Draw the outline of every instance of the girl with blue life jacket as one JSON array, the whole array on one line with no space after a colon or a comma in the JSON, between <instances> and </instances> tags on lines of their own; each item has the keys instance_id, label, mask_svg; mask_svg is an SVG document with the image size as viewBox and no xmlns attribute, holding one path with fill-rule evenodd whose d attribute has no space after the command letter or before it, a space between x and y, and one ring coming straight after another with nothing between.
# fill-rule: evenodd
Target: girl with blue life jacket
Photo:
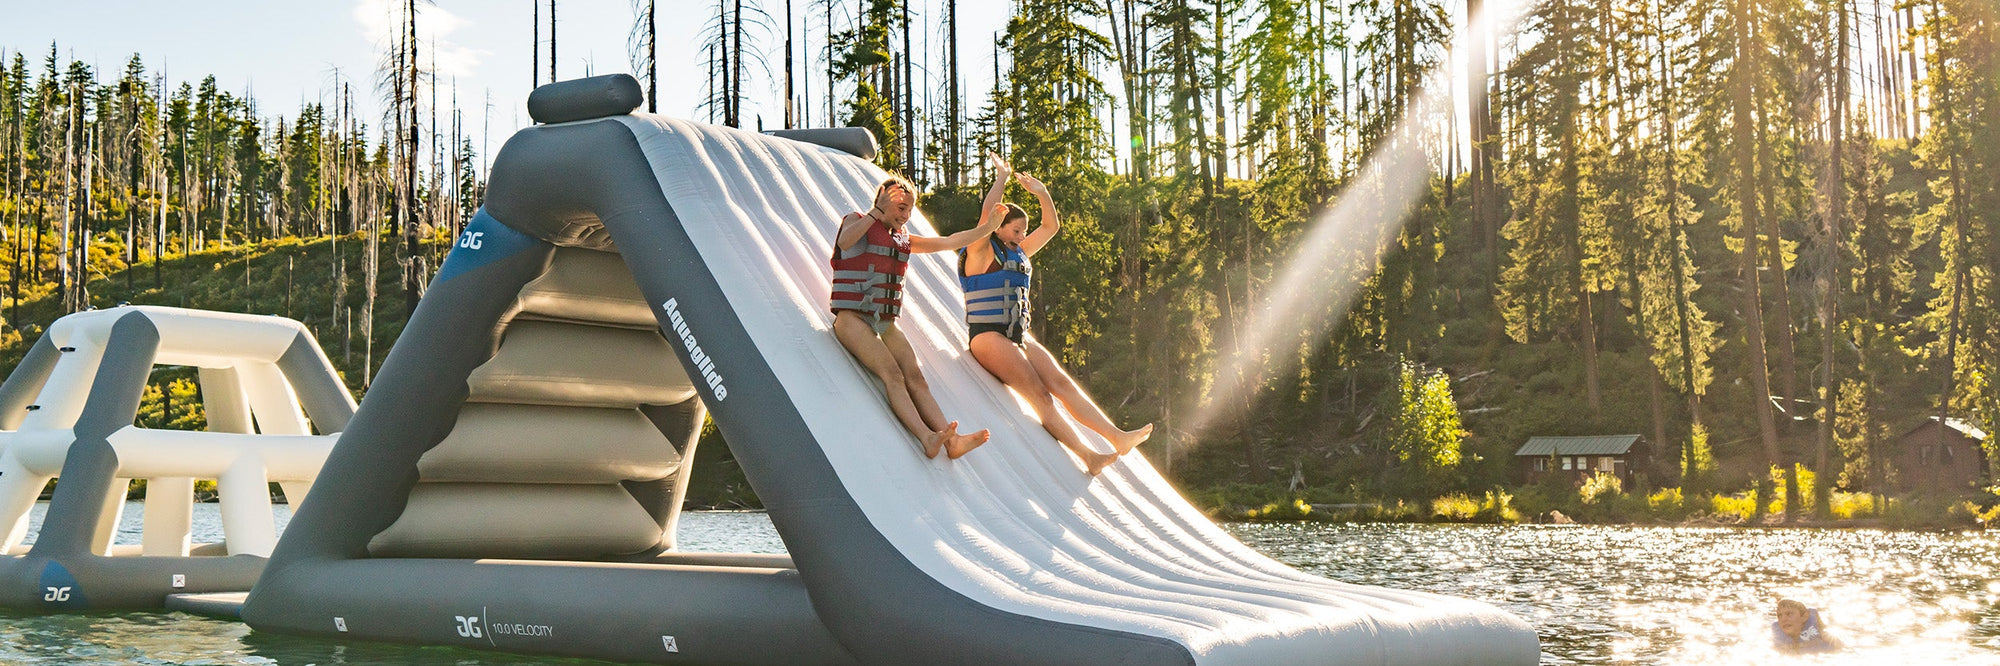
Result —
<instances>
[{"instance_id":1,"label":"girl with blue life jacket","mask_svg":"<svg viewBox=\"0 0 2000 666\"><path fill-rule=\"evenodd\" d=\"M1782 599L1777 603L1776 620L1772 625L1774 647L1783 653L1809 653L1832 652L1840 649L1840 643L1828 635L1817 611L1807 607L1801 602L1791 599Z\"/></svg>"},{"instance_id":2,"label":"girl with blue life jacket","mask_svg":"<svg viewBox=\"0 0 2000 666\"><path fill-rule=\"evenodd\" d=\"M1152 425L1129 431L1119 429L1056 361L1052 354L1029 332L1032 315L1029 296L1033 272L1030 258L1060 232L1059 216L1046 186L1030 175L1013 173L1010 164L993 154L997 177L985 198L981 230L998 220L998 228L962 250L961 285L964 289L970 352L984 368L1031 403L1046 431L1081 459L1088 474L1094 476L1150 436ZM1011 177L1039 199L1042 223L1030 234L1025 211L1017 206L1000 202L1005 188ZM1110 453L1095 452L1055 407L1058 400L1080 424L1102 435L1115 449Z\"/></svg>"},{"instance_id":3,"label":"girl with blue life jacket","mask_svg":"<svg viewBox=\"0 0 2000 666\"><path fill-rule=\"evenodd\" d=\"M873 206L867 213L851 213L842 220L834 245L830 307L835 316L834 332L843 347L883 382L891 410L906 429L917 438L926 457L933 458L941 451L954 460L984 443L991 436L987 429L965 435L957 432L958 422L946 419L931 393L910 344L895 324L902 307L904 277L910 254L957 250L992 232L993 224L942 237L911 236L906 227L916 200L915 188L900 177L891 176L876 187Z\"/></svg>"}]
</instances>

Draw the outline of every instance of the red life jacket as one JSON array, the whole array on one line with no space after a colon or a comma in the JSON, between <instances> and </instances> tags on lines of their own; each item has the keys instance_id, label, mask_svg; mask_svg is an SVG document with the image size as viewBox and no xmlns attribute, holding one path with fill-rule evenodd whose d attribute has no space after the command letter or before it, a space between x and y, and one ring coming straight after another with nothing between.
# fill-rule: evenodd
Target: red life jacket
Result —
<instances>
[{"instance_id":1,"label":"red life jacket","mask_svg":"<svg viewBox=\"0 0 2000 666\"><path fill-rule=\"evenodd\" d=\"M904 279L910 253L909 235L906 228L893 230L887 224L872 218L864 237L845 250L837 248L830 264L834 272L830 302L832 310L855 310L869 316L879 330L883 322L893 319L900 313Z\"/></svg>"}]
</instances>

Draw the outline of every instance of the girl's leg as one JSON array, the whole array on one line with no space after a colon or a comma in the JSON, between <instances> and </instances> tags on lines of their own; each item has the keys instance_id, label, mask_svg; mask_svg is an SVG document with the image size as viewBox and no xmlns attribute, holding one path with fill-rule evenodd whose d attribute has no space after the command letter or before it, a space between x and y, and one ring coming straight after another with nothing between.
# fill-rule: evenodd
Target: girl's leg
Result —
<instances>
[{"instance_id":1,"label":"girl's leg","mask_svg":"<svg viewBox=\"0 0 2000 666\"><path fill-rule=\"evenodd\" d=\"M1057 362L1049 351L1029 333L1024 338L1023 351L1026 359L1047 387L1050 394L1061 401L1068 410L1080 423L1103 436L1113 444L1118 454L1124 454L1149 438L1153 428L1151 423L1130 431L1120 430L1093 400L1089 398Z\"/></svg>"},{"instance_id":2,"label":"girl's leg","mask_svg":"<svg viewBox=\"0 0 2000 666\"><path fill-rule=\"evenodd\" d=\"M1094 476L1117 458L1116 454L1099 453L1090 449L1079 434L1059 413L1046 386L1022 351L999 333L986 332L978 335L969 343L970 350L975 359L994 376L1023 397L1033 406L1045 429L1061 443L1081 459L1090 475Z\"/></svg>"},{"instance_id":3,"label":"girl's leg","mask_svg":"<svg viewBox=\"0 0 2000 666\"><path fill-rule=\"evenodd\" d=\"M912 402L924 423L953 433L943 439L943 447L949 458L956 459L987 441L991 433L985 429L972 433L956 434L956 422L947 421L934 398L911 346L895 323L891 322L879 338L900 370L905 393Z\"/></svg>"},{"instance_id":4,"label":"girl's leg","mask_svg":"<svg viewBox=\"0 0 2000 666\"><path fill-rule=\"evenodd\" d=\"M899 367L891 353L863 317L851 311L840 311L836 316L834 331L837 339L866 368L883 381L890 408L898 419L919 441L927 457L935 457L949 433L948 429L933 430L927 426L904 388L905 380Z\"/></svg>"}]
</instances>

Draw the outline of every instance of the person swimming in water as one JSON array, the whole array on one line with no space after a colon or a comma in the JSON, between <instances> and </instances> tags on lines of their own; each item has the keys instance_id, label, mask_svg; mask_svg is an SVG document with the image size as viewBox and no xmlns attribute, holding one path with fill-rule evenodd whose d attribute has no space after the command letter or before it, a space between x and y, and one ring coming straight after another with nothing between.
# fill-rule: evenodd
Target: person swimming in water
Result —
<instances>
[{"instance_id":1,"label":"person swimming in water","mask_svg":"<svg viewBox=\"0 0 2000 666\"><path fill-rule=\"evenodd\" d=\"M1047 186L1030 175L1013 173L1010 164L993 154L997 176L984 201L981 229L988 229L998 220L998 228L982 234L987 242L973 242L962 252L961 283L965 293L969 350L983 368L1030 402L1047 431L1082 460L1088 475L1095 475L1151 436L1152 424L1128 431L1119 429L1085 393L1030 331L1029 289L1032 276L1031 258L1060 232L1059 216ZM1030 234L1025 210L1000 200L1011 177L1039 199L1042 223ZM1112 454L1093 451L1055 408L1058 400L1078 422L1105 437L1114 447Z\"/></svg>"},{"instance_id":2,"label":"person swimming in water","mask_svg":"<svg viewBox=\"0 0 2000 666\"><path fill-rule=\"evenodd\" d=\"M926 458L935 458L941 451L953 460L986 442L990 435L987 429L964 435L957 432L958 422L946 419L931 392L909 341L895 325L902 308L904 278L910 254L957 250L992 232L998 221L944 237L912 236L906 228L917 198L915 188L901 177L891 176L878 184L870 211L850 213L843 219L835 240L830 306L835 316L834 333L845 349L882 381L891 410L904 427L918 439Z\"/></svg>"},{"instance_id":3,"label":"person swimming in water","mask_svg":"<svg viewBox=\"0 0 2000 666\"><path fill-rule=\"evenodd\" d=\"M1777 602L1776 619L1772 624L1774 646L1781 652L1797 654L1831 652L1840 649L1840 644L1827 633L1816 610L1808 608L1801 602L1790 599L1783 599Z\"/></svg>"}]
</instances>

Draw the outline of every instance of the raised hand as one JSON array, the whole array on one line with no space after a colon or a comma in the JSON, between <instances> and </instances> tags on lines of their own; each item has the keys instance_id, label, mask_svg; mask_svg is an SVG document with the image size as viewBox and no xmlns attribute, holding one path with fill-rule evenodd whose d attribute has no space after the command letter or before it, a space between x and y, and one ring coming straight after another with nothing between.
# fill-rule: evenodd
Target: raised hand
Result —
<instances>
[{"instance_id":1,"label":"raised hand","mask_svg":"<svg viewBox=\"0 0 2000 666\"><path fill-rule=\"evenodd\" d=\"M998 175L998 180L1004 180L1010 177L1013 173L1013 168L1010 163L1001 156L995 152L989 150L989 156Z\"/></svg>"},{"instance_id":2,"label":"raised hand","mask_svg":"<svg viewBox=\"0 0 2000 666\"><path fill-rule=\"evenodd\" d=\"M1007 212L1007 208L1005 204L996 204L989 209L982 217L978 228L988 233L998 228L1001 223L1005 218Z\"/></svg>"},{"instance_id":3,"label":"raised hand","mask_svg":"<svg viewBox=\"0 0 2000 666\"><path fill-rule=\"evenodd\" d=\"M1024 173L1015 173L1013 176L1015 180L1021 184L1023 188L1038 196L1045 196L1049 194L1046 185L1034 177Z\"/></svg>"}]
</instances>

